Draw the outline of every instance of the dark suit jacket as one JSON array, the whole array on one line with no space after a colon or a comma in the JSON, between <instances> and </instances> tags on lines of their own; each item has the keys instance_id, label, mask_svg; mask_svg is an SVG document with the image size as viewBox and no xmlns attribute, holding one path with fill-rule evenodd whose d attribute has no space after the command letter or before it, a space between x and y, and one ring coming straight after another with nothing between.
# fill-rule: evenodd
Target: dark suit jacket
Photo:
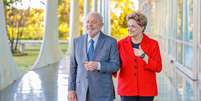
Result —
<instances>
[{"instance_id":1,"label":"dark suit jacket","mask_svg":"<svg viewBox=\"0 0 201 101\"><path fill-rule=\"evenodd\" d=\"M114 95L113 84L112 77L112 73L118 71L119 67L119 58L116 40L106 35L101 32L98 39L96 46L94 55L93 60L96 61L100 62L101 66L101 70L91 71L87 71L84 66L83 63L88 60L87 57L87 34L84 35L75 39L73 44L73 52L71 55L70 62L70 66L69 85L68 84L69 90L75 90L77 94L78 100L79 101L86 101L87 90L89 90L90 98L94 101L113 101Z\"/></svg>"}]
</instances>

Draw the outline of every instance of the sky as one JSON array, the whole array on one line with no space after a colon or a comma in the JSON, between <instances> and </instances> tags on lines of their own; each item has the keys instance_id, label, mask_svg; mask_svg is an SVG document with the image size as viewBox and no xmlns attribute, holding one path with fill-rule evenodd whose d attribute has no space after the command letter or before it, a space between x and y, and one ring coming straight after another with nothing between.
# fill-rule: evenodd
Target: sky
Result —
<instances>
[{"instance_id":1,"label":"sky","mask_svg":"<svg viewBox=\"0 0 201 101\"><path fill-rule=\"evenodd\" d=\"M46 0L22 0L22 2L18 2L14 4L15 7L19 9L26 9L30 7L33 8L39 8L44 9L45 8Z\"/></svg>"},{"instance_id":2,"label":"sky","mask_svg":"<svg viewBox=\"0 0 201 101\"><path fill-rule=\"evenodd\" d=\"M46 0L22 0L22 2L18 2L14 4L15 7L19 9L26 9L30 7L33 8L39 8L44 9L45 8ZM130 0L136 4L137 4L138 4L138 0ZM138 5L136 5L135 8L136 9L138 9Z\"/></svg>"}]
</instances>

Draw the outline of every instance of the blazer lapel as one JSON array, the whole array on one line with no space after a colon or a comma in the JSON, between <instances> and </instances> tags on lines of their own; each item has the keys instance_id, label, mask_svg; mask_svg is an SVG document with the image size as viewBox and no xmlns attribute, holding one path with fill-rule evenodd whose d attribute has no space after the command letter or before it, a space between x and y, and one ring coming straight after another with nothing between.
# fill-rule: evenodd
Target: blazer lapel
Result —
<instances>
[{"instance_id":1,"label":"blazer lapel","mask_svg":"<svg viewBox=\"0 0 201 101\"><path fill-rule=\"evenodd\" d=\"M137 56L134 55L134 51L132 47L131 40L131 38L129 37L127 37L125 43L125 52L127 50L128 53L127 54L128 57L132 59L133 59Z\"/></svg>"},{"instance_id":2,"label":"blazer lapel","mask_svg":"<svg viewBox=\"0 0 201 101\"><path fill-rule=\"evenodd\" d=\"M141 47L144 52L147 53L147 50L149 49L147 49L150 44L150 43L146 41L149 40L147 36L143 33L143 38L141 43Z\"/></svg>"},{"instance_id":3,"label":"blazer lapel","mask_svg":"<svg viewBox=\"0 0 201 101\"><path fill-rule=\"evenodd\" d=\"M100 49L103 47L104 41L104 35L101 31L100 34L95 48L94 55L93 59L95 59L98 54Z\"/></svg>"},{"instance_id":4,"label":"blazer lapel","mask_svg":"<svg viewBox=\"0 0 201 101\"><path fill-rule=\"evenodd\" d=\"M83 40L82 46L83 44L83 48L84 60L87 61L88 60L87 53L87 34L85 34L83 38L84 42Z\"/></svg>"}]
</instances>

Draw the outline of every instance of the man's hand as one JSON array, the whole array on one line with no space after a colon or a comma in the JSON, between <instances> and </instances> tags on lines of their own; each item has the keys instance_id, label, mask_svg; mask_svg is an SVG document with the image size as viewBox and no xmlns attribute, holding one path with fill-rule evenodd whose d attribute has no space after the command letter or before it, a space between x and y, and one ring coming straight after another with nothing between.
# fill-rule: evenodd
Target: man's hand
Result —
<instances>
[{"instance_id":1,"label":"man's hand","mask_svg":"<svg viewBox=\"0 0 201 101\"><path fill-rule=\"evenodd\" d=\"M76 92L74 91L69 91L68 94L68 101L77 101Z\"/></svg>"},{"instance_id":2,"label":"man's hand","mask_svg":"<svg viewBox=\"0 0 201 101\"><path fill-rule=\"evenodd\" d=\"M86 69L86 70L91 71L97 70L98 64L98 62L94 61L86 61L85 60L84 65Z\"/></svg>"}]
</instances>

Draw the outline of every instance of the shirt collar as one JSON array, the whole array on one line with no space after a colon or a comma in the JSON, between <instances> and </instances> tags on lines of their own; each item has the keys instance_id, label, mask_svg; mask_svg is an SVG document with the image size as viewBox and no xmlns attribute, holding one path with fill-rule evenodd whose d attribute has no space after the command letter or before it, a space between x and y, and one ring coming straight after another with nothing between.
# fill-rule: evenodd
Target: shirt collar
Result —
<instances>
[{"instance_id":1,"label":"shirt collar","mask_svg":"<svg viewBox=\"0 0 201 101\"><path fill-rule=\"evenodd\" d=\"M100 35L100 32L98 32L98 33L94 38L91 38L88 34L88 37L87 42L89 43L90 40L93 39L94 42L96 43Z\"/></svg>"}]
</instances>

